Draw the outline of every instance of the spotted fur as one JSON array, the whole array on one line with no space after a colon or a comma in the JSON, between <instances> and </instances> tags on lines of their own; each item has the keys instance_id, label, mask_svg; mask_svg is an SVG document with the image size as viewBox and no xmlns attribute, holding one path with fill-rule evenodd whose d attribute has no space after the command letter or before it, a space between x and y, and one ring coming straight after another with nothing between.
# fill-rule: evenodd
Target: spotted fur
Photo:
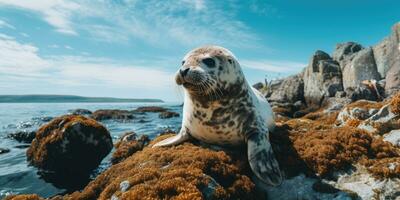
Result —
<instances>
[{"instance_id":1,"label":"spotted fur","mask_svg":"<svg viewBox=\"0 0 400 200\"><path fill-rule=\"evenodd\" d=\"M182 129L178 135L156 144L155 146L162 146L175 145L187 140L190 136L196 139L207 143L221 145L241 145L247 143L248 149L248 154L250 165L256 176L268 184L273 185L279 185L282 179L278 164L274 156L268 137L268 132L274 128L274 117L270 106L265 98L257 91L248 84L241 69L240 65L234 55L228 50L224 48L216 46L208 46L195 49L190 52L184 57L181 69L177 72L176 81L178 85L183 85L185 89L185 96L183 114ZM213 59L212 63L210 60L204 63L204 59Z\"/></svg>"}]
</instances>

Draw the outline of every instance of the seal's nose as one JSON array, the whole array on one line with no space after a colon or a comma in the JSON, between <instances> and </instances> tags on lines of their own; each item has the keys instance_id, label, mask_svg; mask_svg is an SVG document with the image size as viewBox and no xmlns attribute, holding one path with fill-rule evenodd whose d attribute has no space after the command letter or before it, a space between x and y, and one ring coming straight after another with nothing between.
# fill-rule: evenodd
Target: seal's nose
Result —
<instances>
[{"instance_id":1,"label":"seal's nose","mask_svg":"<svg viewBox=\"0 0 400 200\"><path fill-rule=\"evenodd\" d=\"M180 73L182 77L185 77L189 71L191 69L189 68L185 68L187 69L182 69L184 70L180 69Z\"/></svg>"}]
</instances>

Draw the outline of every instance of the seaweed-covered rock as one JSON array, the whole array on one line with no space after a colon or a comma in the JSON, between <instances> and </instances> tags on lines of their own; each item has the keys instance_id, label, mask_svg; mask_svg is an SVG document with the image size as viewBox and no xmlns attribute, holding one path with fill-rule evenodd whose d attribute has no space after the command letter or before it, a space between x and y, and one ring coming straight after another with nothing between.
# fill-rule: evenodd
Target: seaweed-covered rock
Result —
<instances>
[{"instance_id":1,"label":"seaweed-covered rock","mask_svg":"<svg viewBox=\"0 0 400 200\"><path fill-rule=\"evenodd\" d=\"M146 112L163 112L167 111L167 109L162 107L156 106L143 106L145 107L140 107L133 111L136 112L143 112L141 113Z\"/></svg>"},{"instance_id":2,"label":"seaweed-covered rock","mask_svg":"<svg viewBox=\"0 0 400 200\"><path fill-rule=\"evenodd\" d=\"M69 112L74 115L91 115L92 113L93 112L87 109L73 109L75 110L70 110Z\"/></svg>"},{"instance_id":3,"label":"seaweed-covered rock","mask_svg":"<svg viewBox=\"0 0 400 200\"><path fill-rule=\"evenodd\" d=\"M147 146L150 141L149 137L146 135L141 135L138 139L136 133L132 132L128 132L121 136L121 137L119 141L114 145L116 150L115 151L112 156L111 161L114 164L118 163L124 160L128 157L141 150L146 146Z\"/></svg>"},{"instance_id":4,"label":"seaweed-covered rock","mask_svg":"<svg viewBox=\"0 0 400 200\"><path fill-rule=\"evenodd\" d=\"M373 115L378 112L378 110L384 105L381 103L365 100L360 100L346 106L346 107L342 109L337 118L337 122L336 124L340 126L348 125L353 127L357 127L361 122L363 120L365 120Z\"/></svg>"},{"instance_id":5,"label":"seaweed-covered rock","mask_svg":"<svg viewBox=\"0 0 400 200\"><path fill-rule=\"evenodd\" d=\"M125 110L120 110L114 109L116 110L98 110L92 113L91 116L93 119L98 120L130 120L134 119L134 115L131 111Z\"/></svg>"},{"instance_id":6,"label":"seaweed-covered rock","mask_svg":"<svg viewBox=\"0 0 400 200\"><path fill-rule=\"evenodd\" d=\"M320 106L327 97L334 97L338 91L343 91L342 76L341 70L339 64L331 58L328 54L324 52L319 50L314 53L310 60L309 64L304 73L303 79L304 81L304 96L305 100L308 105L315 105Z\"/></svg>"},{"instance_id":7,"label":"seaweed-covered rock","mask_svg":"<svg viewBox=\"0 0 400 200\"><path fill-rule=\"evenodd\" d=\"M112 141L109 133L106 128L92 119L77 115L66 115L54 119L49 123L41 127L37 132L36 136L27 152L27 157L30 163L42 170L54 172L64 176L69 175L75 176L78 174L88 174L99 165L101 161L112 149Z\"/></svg>"},{"instance_id":8,"label":"seaweed-covered rock","mask_svg":"<svg viewBox=\"0 0 400 200\"><path fill-rule=\"evenodd\" d=\"M10 138L15 140L19 142L27 143L31 143L34 138L35 138L36 132L34 131L17 131L19 132L12 133L7 135L7 138Z\"/></svg>"},{"instance_id":9,"label":"seaweed-covered rock","mask_svg":"<svg viewBox=\"0 0 400 200\"><path fill-rule=\"evenodd\" d=\"M175 112L169 111L164 111L166 112L162 112L159 114L159 118L164 119L175 117L179 117L180 115L180 114Z\"/></svg>"}]
</instances>

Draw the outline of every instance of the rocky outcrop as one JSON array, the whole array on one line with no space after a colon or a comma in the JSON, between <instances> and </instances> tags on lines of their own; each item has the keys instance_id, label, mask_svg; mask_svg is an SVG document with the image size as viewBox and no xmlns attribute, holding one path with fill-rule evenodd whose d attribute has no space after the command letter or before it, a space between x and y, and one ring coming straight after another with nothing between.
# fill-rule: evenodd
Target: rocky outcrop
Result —
<instances>
[{"instance_id":1,"label":"rocky outcrop","mask_svg":"<svg viewBox=\"0 0 400 200\"><path fill-rule=\"evenodd\" d=\"M353 42L347 42L343 43L340 43L336 45L333 55L333 59L340 63L341 68L343 71L343 69L352 59L354 54L365 48L360 45L360 44Z\"/></svg>"},{"instance_id":2,"label":"rocky outcrop","mask_svg":"<svg viewBox=\"0 0 400 200\"><path fill-rule=\"evenodd\" d=\"M284 79L279 86L272 93L268 99L269 100L275 102L279 102L294 103L297 101L304 101L304 85L303 78L301 74L292 76L289 77Z\"/></svg>"},{"instance_id":3,"label":"rocky outcrop","mask_svg":"<svg viewBox=\"0 0 400 200\"><path fill-rule=\"evenodd\" d=\"M164 119L176 117L179 117L180 115L180 114L175 112L169 111L164 111L166 112L162 112L159 114L159 118Z\"/></svg>"},{"instance_id":4,"label":"rocky outcrop","mask_svg":"<svg viewBox=\"0 0 400 200\"><path fill-rule=\"evenodd\" d=\"M13 133L7 135L7 138L10 138L15 140L19 142L25 143L29 143L30 144L35 137L36 136L36 132L34 131L21 131Z\"/></svg>"},{"instance_id":5,"label":"rocky outcrop","mask_svg":"<svg viewBox=\"0 0 400 200\"><path fill-rule=\"evenodd\" d=\"M85 175L89 173L99 165L101 161L112 149L112 141L109 133L106 128L92 119L76 115L67 115L57 118L42 127L37 131L36 136L27 152L27 158L31 164L45 171L50 171L60 175L61 176L74 176Z\"/></svg>"},{"instance_id":6,"label":"rocky outcrop","mask_svg":"<svg viewBox=\"0 0 400 200\"><path fill-rule=\"evenodd\" d=\"M400 36L400 23L398 23L392 27L392 32L390 36L386 38L381 42L378 45L374 46L374 54L377 66L378 72L380 73L381 77L385 77L389 74L389 70L393 67L398 66L400 65L400 52L399 48Z\"/></svg>"},{"instance_id":7,"label":"rocky outcrop","mask_svg":"<svg viewBox=\"0 0 400 200\"><path fill-rule=\"evenodd\" d=\"M354 58L343 67L343 88L354 88L358 86L362 81L367 80L380 80L381 78L379 73L378 73L372 48L367 48L357 52L354 56Z\"/></svg>"},{"instance_id":8,"label":"rocky outcrop","mask_svg":"<svg viewBox=\"0 0 400 200\"><path fill-rule=\"evenodd\" d=\"M385 91L388 96L392 95L398 91L400 91L400 61L399 63L393 66L388 72L386 76L386 82Z\"/></svg>"},{"instance_id":9,"label":"rocky outcrop","mask_svg":"<svg viewBox=\"0 0 400 200\"><path fill-rule=\"evenodd\" d=\"M339 64L335 61L326 53L322 51L317 51L311 58L309 64L304 73L303 79L304 81L304 97L308 105L321 105L326 98L330 97L334 97L338 91L343 91L342 77L341 70Z\"/></svg>"},{"instance_id":10,"label":"rocky outcrop","mask_svg":"<svg viewBox=\"0 0 400 200\"><path fill-rule=\"evenodd\" d=\"M146 135L141 135L139 139L137 135L137 134L133 132L128 132L121 136L121 137L118 142L114 145L116 150L114 152L110 161L114 164L118 163L124 160L138 151L142 150L145 146L147 146L150 141L149 137Z\"/></svg>"},{"instance_id":11,"label":"rocky outcrop","mask_svg":"<svg viewBox=\"0 0 400 200\"><path fill-rule=\"evenodd\" d=\"M95 119L96 120L131 120L135 118L133 113L131 111L125 110L120 110L114 109L116 110L98 110L96 111L91 114L91 118Z\"/></svg>"},{"instance_id":12,"label":"rocky outcrop","mask_svg":"<svg viewBox=\"0 0 400 200\"><path fill-rule=\"evenodd\" d=\"M147 112L163 112L167 111L167 109L162 107L154 106L148 106L144 107L140 107L133 111L136 112L144 113Z\"/></svg>"}]
</instances>

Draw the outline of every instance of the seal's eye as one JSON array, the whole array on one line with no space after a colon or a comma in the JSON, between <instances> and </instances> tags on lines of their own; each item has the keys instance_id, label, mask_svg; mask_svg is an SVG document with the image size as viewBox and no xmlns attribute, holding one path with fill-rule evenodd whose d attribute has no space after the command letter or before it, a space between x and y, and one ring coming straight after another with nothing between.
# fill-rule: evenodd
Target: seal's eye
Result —
<instances>
[{"instance_id":1,"label":"seal's eye","mask_svg":"<svg viewBox=\"0 0 400 200\"><path fill-rule=\"evenodd\" d=\"M206 58L201 61L210 68L211 68L215 67L215 63L214 59L210 58Z\"/></svg>"}]
</instances>

